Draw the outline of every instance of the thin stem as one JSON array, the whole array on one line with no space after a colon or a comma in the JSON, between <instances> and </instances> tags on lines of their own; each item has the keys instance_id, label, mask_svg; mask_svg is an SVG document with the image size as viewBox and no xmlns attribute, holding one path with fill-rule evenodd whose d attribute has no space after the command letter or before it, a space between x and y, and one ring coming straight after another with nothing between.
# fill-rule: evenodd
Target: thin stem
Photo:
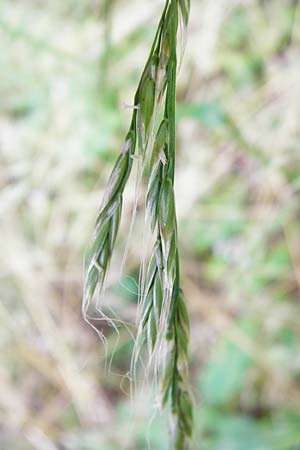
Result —
<instances>
[{"instance_id":1,"label":"thin stem","mask_svg":"<svg viewBox=\"0 0 300 450\"><path fill-rule=\"evenodd\" d=\"M176 78L177 56L177 38L178 16L178 10L177 5L175 0L172 0L170 12L171 16L171 20L170 47L170 60L168 66L168 76L167 109L167 115L169 123L169 160L168 175L174 184L175 159L176 137Z\"/></svg>"}]
</instances>

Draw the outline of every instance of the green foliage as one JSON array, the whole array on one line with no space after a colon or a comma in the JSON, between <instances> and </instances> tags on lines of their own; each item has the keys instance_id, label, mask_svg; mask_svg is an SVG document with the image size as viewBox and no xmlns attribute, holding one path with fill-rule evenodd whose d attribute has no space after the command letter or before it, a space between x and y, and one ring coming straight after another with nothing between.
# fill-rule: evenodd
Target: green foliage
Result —
<instances>
[{"instance_id":1,"label":"green foliage","mask_svg":"<svg viewBox=\"0 0 300 450\"><path fill-rule=\"evenodd\" d=\"M193 119L198 120L205 126L210 129L214 129L222 125L225 125L227 121L226 119L226 115L219 104L220 103L214 102L199 104L183 104L179 106L177 115L179 120L188 117Z\"/></svg>"},{"instance_id":2,"label":"green foliage","mask_svg":"<svg viewBox=\"0 0 300 450\"><path fill-rule=\"evenodd\" d=\"M206 367L200 376L200 388L203 398L206 403L219 406L228 404L233 399L235 395L240 393L244 386L244 382L251 364L251 358L247 355L236 345L226 340L215 353Z\"/></svg>"}]
</instances>

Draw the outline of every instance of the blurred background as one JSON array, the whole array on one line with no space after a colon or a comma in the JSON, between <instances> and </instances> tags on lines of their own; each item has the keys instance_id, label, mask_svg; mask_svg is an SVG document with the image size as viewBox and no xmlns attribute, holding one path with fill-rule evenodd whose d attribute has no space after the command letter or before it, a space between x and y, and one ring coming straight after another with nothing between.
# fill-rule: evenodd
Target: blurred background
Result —
<instances>
[{"instance_id":1,"label":"blurred background","mask_svg":"<svg viewBox=\"0 0 300 450\"><path fill-rule=\"evenodd\" d=\"M133 342L126 327L119 328L119 335L102 321L99 325L108 340L107 353L93 330L82 320L83 257L103 195L104 187L119 151L130 120L132 100L164 2L160 0L50 0L0 0L0 98L0 272L1 276L0 333L1 357L0 380L0 450L147 450L147 439L155 450L167 449L166 427L160 416L152 421L151 399L144 393L132 407L127 376ZM185 55L178 79L178 141L176 187L183 285L191 317L191 377L195 401L195 433L192 450L300 450L300 206L299 202L300 186L300 8L297 0L193 0ZM125 274L120 279L119 273L134 200L134 180L127 191L122 224L106 299L122 320L134 323L143 220L138 211L135 235L130 242Z\"/></svg>"}]
</instances>

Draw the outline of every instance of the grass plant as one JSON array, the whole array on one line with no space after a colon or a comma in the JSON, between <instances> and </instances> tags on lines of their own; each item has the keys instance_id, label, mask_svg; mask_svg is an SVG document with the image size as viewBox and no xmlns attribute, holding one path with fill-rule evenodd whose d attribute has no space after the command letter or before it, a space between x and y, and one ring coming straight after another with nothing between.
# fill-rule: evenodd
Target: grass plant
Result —
<instances>
[{"instance_id":1,"label":"grass plant","mask_svg":"<svg viewBox=\"0 0 300 450\"><path fill-rule=\"evenodd\" d=\"M131 173L134 156L139 157L143 168L149 160L149 178L146 199L146 218L150 218L152 231L157 235L152 255L149 262L145 280L141 277L137 337L133 360L135 365L146 342L149 352L149 367L160 385L159 396L161 408L168 406L170 411L170 431L173 450L186 450L192 431L192 404L189 391L188 378L188 354L189 320L180 281L177 224L174 193L174 179L176 144L175 127L177 55L177 36L180 23L183 28L187 26L189 10L189 2L185 0L167 0L158 27L153 44L135 95L131 124L122 149L108 182L92 241L87 257L86 286L83 303L83 311L87 319L97 286L100 292L103 288L117 236L122 211L123 193L128 179ZM160 124L156 125L159 106L164 99L163 117Z\"/></svg>"}]
</instances>

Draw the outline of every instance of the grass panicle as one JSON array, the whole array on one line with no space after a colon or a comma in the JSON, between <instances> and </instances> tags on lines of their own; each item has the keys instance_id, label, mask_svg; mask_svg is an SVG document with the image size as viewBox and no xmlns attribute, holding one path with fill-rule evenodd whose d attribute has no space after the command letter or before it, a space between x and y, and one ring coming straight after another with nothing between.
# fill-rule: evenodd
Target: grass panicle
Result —
<instances>
[{"instance_id":1,"label":"grass panicle","mask_svg":"<svg viewBox=\"0 0 300 450\"><path fill-rule=\"evenodd\" d=\"M107 185L101 207L97 218L95 230L85 258L85 268L86 274L83 304L83 314L88 321L88 310L91 305L97 286L101 292L103 287L111 258L119 225L122 209L123 192L132 169L134 155L144 157L150 136L153 115L163 94L165 87L165 73L166 64L163 62L164 58L160 56L161 44L167 9L168 1L162 14L156 34L135 95L131 123L127 136Z\"/></svg>"},{"instance_id":2,"label":"grass panicle","mask_svg":"<svg viewBox=\"0 0 300 450\"><path fill-rule=\"evenodd\" d=\"M184 23L187 23L188 2L180 2L179 12L177 2L173 1L168 12L168 28L165 34L169 40L166 46L169 50L169 59L167 67L167 86L164 117L160 125L154 142L150 164L150 174L146 199L147 215L150 219L152 228L158 233L152 256L148 268L145 286L141 300L141 317L139 335L143 337L137 341L140 347L143 340L147 340L151 363L154 367L155 374L160 381L161 401L162 407L169 406L171 411L170 420L170 428L172 439L172 449L177 450L183 450L188 448L188 443L192 433L192 404L189 387L188 376L188 356L189 320L183 294L180 284L177 226L174 191L175 147L175 110L176 100L177 36L178 20L180 16Z\"/></svg>"},{"instance_id":3,"label":"grass panicle","mask_svg":"<svg viewBox=\"0 0 300 450\"><path fill-rule=\"evenodd\" d=\"M140 280L141 290L138 314L138 327L136 343L133 358L133 368L137 362L145 343L147 344L149 361L147 365L160 385L159 396L161 407L170 409L170 428L173 450L186 450L192 433L192 404L189 390L188 375L188 358L189 320L184 298L180 285L177 223L174 193L174 177L176 144L175 125L177 55L177 37L179 24L187 26L189 10L189 0L167 0L158 28L151 51L135 96L133 116L130 129L107 186L102 207L99 214L94 235L88 255L85 301L87 306L91 302L96 286L102 288L109 265L115 242L121 216L123 192L132 168L133 156L137 153L149 166L149 177L146 198L146 216L156 239L145 278ZM156 111L163 98L165 103L162 121L156 126L155 121Z\"/></svg>"}]
</instances>

